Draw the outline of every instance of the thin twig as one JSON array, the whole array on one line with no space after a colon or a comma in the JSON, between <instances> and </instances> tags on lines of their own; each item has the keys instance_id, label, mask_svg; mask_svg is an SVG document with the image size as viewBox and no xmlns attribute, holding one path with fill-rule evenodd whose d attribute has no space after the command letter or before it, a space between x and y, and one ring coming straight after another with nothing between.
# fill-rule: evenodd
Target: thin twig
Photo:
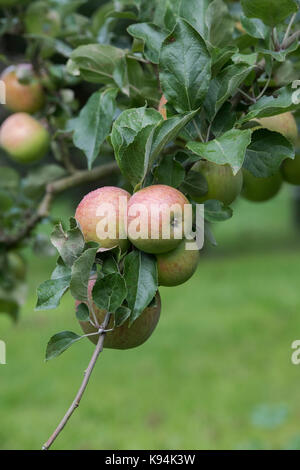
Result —
<instances>
[{"instance_id":1,"label":"thin twig","mask_svg":"<svg viewBox=\"0 0 300 470\"><path fill-rule=\"evenodd\" d=\"M294 33L288 38L286 40L282 45L282 49L286 49L290 46L297 40L299 40L300 36L300 30Z\"/></svg>"},{"instance_id":2,"label":"thin twig","mask_svg":"<svg viewBox=\"0 0 300 470\"><path fill-rule=\"evenodd\" d=\"M40 221L40 220L49 216L51 203L56 195L70 188L83 184L96 181L102 178L119 171L119 168L116 162L112 162L96 167L91 170L81 170L69 176L60 179L48 184L46 188L45 194L36 212L31 216L18 233L14 235L7 235L0 233L0 244L2 243L9 249L15 248L18 244L21 241L30 234L35 227Z\"/></svg>"},{"instance_id":3,"label":"thin twig","mask_svg":"<svg viewBox=\"0 0 300 470\"><path fill-rule=\"evenodd\" d=\"M83 381L80 387L72 404L65 415L60 423L46 443L43 445L42 450L48 450L61 432L76 409L79 405L85 391L94 368L98 358L103 349L103 345L105 337L105 331L101 331L99 337L99 339L89 364L87 369L86 369ZM110 313L107 313L104 321L102 325L102 330L106 329L109 323L110 317Z\"/></svg>"},{"instance_id":4,"label":"thin twig","mask_svg":"<svg viewBox=\"0 0 300 470\"><path fill-rule=\"evenodd\" d=\"M238 89L239 93L240 93L249 100L254 103L256 103L256 99L253 98L241 89L239 87Z\"/></svg>"},{"instance_id":5,"label":"thin twig","mask_svg":"<svg viewBox=\"0 0 300 470\"><path fill-rule=\"evenodd\" d=\"M297 15L297 13L294 13L292 16L287 29L283 40L281 46L282 47L284 45L288 38L293 24Z\"/></svg>"}]
</instances>

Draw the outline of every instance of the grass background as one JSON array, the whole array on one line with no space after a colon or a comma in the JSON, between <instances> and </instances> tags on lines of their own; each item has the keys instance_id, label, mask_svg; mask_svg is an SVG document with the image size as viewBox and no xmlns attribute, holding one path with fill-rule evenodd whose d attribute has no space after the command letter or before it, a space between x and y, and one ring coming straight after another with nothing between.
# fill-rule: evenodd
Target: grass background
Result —
<instances>
[{"instance_id":1,"label":"grass background","mask_svg":"<svg viewBox=\"0 0 300 470\"><path fill-rule=\"evenodd\" d=\"M299 234L293 228L291 212L291 189L286 187L279 197L266 204L256 205L240 200L236 205L234 218L216 227L214 231L220 246L204 253L197 273L188 284L172 289L161 288L163 310L158 328L146 344L134 350L122 351L105 350L99 361L81 405L53 447L58 449L195 449L300 448L300 368L291 364L291 343L300 337L300 306L299 277L300 255ZM86 340L76 344L59 358L48 363L43 362L46 343L51 335L62 330L80 331L74 318L74 304L68 293L58 310L45 312L34 312L35 294L38 284L49 277L54 264L54 258L38 258L30 254L29 261L30 282L28 299L17 327L3 314L0 318L0 338L7 342L7 365L0 367L0 449L39 449L52 432L72 401L92 352L92 344ZM58 204L55 211L58 216L72 215L72 210Z\"/></svg>"}]
</instances>

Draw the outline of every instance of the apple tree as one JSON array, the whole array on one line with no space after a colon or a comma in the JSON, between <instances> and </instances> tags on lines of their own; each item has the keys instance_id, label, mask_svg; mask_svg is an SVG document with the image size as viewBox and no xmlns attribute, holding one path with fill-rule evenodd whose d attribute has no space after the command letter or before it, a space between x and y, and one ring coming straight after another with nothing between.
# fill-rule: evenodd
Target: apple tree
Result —
<instances>
[{"instance_id":1,"label":"apple tree","mask_svg":"<svg viewBox=\"0 0 300 470\"><path fill-rule=\"evenodd\" d=\"M195 229L197 204L204 205L204 242L216 245L212 226L233 216L232 204L239 196L258 203L274 197L285 182L300 186L300 161L297 119L299 115L300 29L299 0L248 0L234 1L214 0L111 0L107 1L63 0L0 0L1 111L0 234L0 310L16 320L26 289L26 264L20 253L25 246L42 251L48 243L39 243L38 225L46 220L54 225L50 241L59 254L50 278L39 285L36 310L55 309L67 292L74 297L74 323L82 325L82 336L70 330L56 333L49 341L46 351L46 360L55 358L79 340L87 337L96 345L82 384L72 405L44 448L50 447L78 406L102 347L122 349L139 346L149 338L158 324L161 308L159 285L173 287L189 280L202 260L199 249L186 250L181 211L185 205L192 209L184 217ZM135 203L147 207L156 201L167 209L174 203L178 209L167 228L161 223L162 213L156 214L158 233L149 235L150 221L148 217L136 238L127 233L127 222L136 220L130 209ZM54 220L51 210L54 199L71 188L85 187L92 184L98 188L86 194L70 217L70 225L66 227ZM119 216L113 237L101 237L98 231L99 213L106 204ZM116 202L121 196L126 202L126 209L120 209ZM167 240L161 235L165 227L171 232ZM103 179L112 183L104 186ZM149 237L142 237L144 229Z\"/></svg>"}]
</instances>

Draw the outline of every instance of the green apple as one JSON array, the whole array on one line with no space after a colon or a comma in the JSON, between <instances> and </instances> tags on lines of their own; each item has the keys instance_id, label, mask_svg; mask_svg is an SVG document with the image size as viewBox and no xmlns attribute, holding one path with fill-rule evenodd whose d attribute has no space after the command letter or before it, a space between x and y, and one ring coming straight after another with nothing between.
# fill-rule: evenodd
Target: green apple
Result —
<instances>
[{"instance_id":1,"label":"green apple","mask_svg":"<svg viewBox=\"0 0 300 470\"><path fill-rule=\"evenodd\" d=\"M279 191L282 185L282 179L280 173L278 172L271 176L266 178L258 178L248 171L244 169L243 172L244 180L244 184L243 188L242 195L245 199L255 202L263 202L273 198Z\"/></svg>"},{"instance_id":2,"label":"green apple","mask_svg":"<svg viewBox=\"0 0 300 470\"><path fill-rule=\"evenodd\" d=\"M142 251L153 254L157 254L167 252L176 248L180 243L184 237L184 233L189 233L192 227L192 214L191 205L185 196L175 188L165 185L158 185L148 186L137 192L130 198L128 206L128 237L134 246Z\"/></svg>"},{"instance_id":3,"label":"green apple","mask_svg":"<svg viewBox=\"0 0 300 470\"><path fill-rule=\"evenodd\" d=\"M156 255L158 272L158 285L170 287L177 286L184 283L192 277L197 268L200 256L199 250L187 250L187 243L192 243L184 239L175 249L169 252Z\"/></svg>"},{"instance_id":4,"label":"green apple","mask_svg":"<svg viewBox=\"0 0 300 470\"><path fill-rule=\"evenodd\" d=\"M294 160L290 159L286 159L283 163L281 167L281 173L284 181L285 181L293 185L300 185L300 153L296 154L296 155Z\"/></svg>"},{"instance_id":5,"label":"green apple","mask_svg":"<svg viewBox=\"0 0 300 470\"><path fill-rule=\"evenodd\" d=\"M50 141L50 136L48 132L41 123L28 114L24 113L16 113L7 118L2 125L0 131L0 145L8 154L12 159L20 163L29 163L37 161L43 158L49 149Z\"/></svg>"},{"instance_id":6,"label":"green apple","mask_svg":"<svg viewBox=\"0 0 300 470\"><path fill-rule=\"evenodd\" d=\"M87 194L80 202L76 210L75 217L81 227L86 242L94 241L100 244L101 248L108 249L119 245L123 252L128 248L129 243L127 237L126 224L127 204L130 198L130 194L121 188L108 186L100 188Z\"/></svg>"},{"instance_id":7,"label":"green apple","mask_svg":"<svg viewBox=\"0 0 300 470\"><path fill-rule=\"evenodd\" d=\"M199 198L195 198L195 202L199 203L203 203L208 200L218 200L222 202L227 206L231 204L239 195L241 193L243 182L243 177L241 169L235 176L233 173L232 169L229 164L221 165L207 161L201 160L192 167L192 171L201 173L206 179L208 187L208 192L203 196Z\"/></svg>"},{"instance_id":8,"label":"green apple","mask_svg":"<svg viewBox=\"0 0 300 470\"><path fill-rule=\"evenodd\" d=\"M298 130L296 120L291 112L287 112L282 114L274 116L257 119L257 120L261 125L262 127L272 131L280 133L289 140L295 145L297 141L298 135Z\"/></svg>"},{"instance_id":9,"label":"green apple","mask_svg":"<svg viewBox=\"0 0 300 470\"><path fill-rule=\"evenodd\" d=\"M23 258L19 253L15 252L9 252L8 255L8 263L9 269L14 277L18 280L23 282L26 276L26 266L25 262Z\"/></svg>"},{"instance_id":10,"label":"green apple","mask_svg":"<svg viewBox=\"0 0 300 470\"><path fill-rule=\"evenodd\" d=\"M32 68L31 64L18 64L20 65L7 67L0 76L5 85L6 95L6 104L7 108L14 112L21 112L34 113L40 110L43 106L45 102L45 94L40 80L34 72ZM23 76L28 78L28 83L20 83L20 77Z\"/></svg>"},{"instance_id":11,"label":"green apple","mask_svg":"<svg viewBox=\"0 0 300 470\"><path fill-rule=\"evenodd\" d=\"M129 328L129 320L119 327L113 329L113 331L106 333L104 341L104 348L121 349L131 349L139 346L148 340L154 331L159 321L161 309L161 300L158 291L155 298L150 304L142 313L134 323ZM82 329L85 334L96 333L97 329L89 322L80 322ZM93 307L99 324L103 323L106 313L106 311L99 309L94 303ZM98 335L93 335L88 337L91 342L97 344L99 337ZM114 327L114 321L112 317L107 328L108 330ZM89 295L91 295L91 291L95 281L90 281L89 286ZM76 304L76 308L81 303L77 301Z\"/></svg>"}]
</instances>

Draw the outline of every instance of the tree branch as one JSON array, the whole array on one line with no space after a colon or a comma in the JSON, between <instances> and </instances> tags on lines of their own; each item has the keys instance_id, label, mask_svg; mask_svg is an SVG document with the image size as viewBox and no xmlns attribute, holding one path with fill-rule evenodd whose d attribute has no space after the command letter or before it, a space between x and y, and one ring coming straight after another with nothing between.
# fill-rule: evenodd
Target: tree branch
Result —
<instances>
[{"instance_id":1,"label":"tree branch","mask_svg":"<svg viewBox=\"0 0 300 470\"><path fill-rule=\"evenodd\" d=\"M45 194L37 210L28 220L17 234L10 236L4 235L0 233L0 244L3 243L7 248L11 249L16 247L20 241L30 234L35 227L40 221L42 219L49 216L51 204L56 195L70 188L83 184L96 181L102 178L119 171L119 168L116 162L112 162L96 167L91 170L81 170L71 175L48 184L46 188Z\"/></svg>"},{"instance_id":2,"label":"tree branch","mask_svg":"<svg viewBox=\"0 0 300 470\"><path fill-rule=\"evenodd\" d=\"M101 328L99 336L99 339L91 359L87 369L86 369L83 381L80 387L72 404L65 415L60 423L46 443L43 445L42 450L48 450L63 429L74 412L79 405L85 391L94 368L98 358L103 349L103 345L105 337L105 331L109 323L110 317L110 313L107 313Z\"/></svg>"}]
</instances>

